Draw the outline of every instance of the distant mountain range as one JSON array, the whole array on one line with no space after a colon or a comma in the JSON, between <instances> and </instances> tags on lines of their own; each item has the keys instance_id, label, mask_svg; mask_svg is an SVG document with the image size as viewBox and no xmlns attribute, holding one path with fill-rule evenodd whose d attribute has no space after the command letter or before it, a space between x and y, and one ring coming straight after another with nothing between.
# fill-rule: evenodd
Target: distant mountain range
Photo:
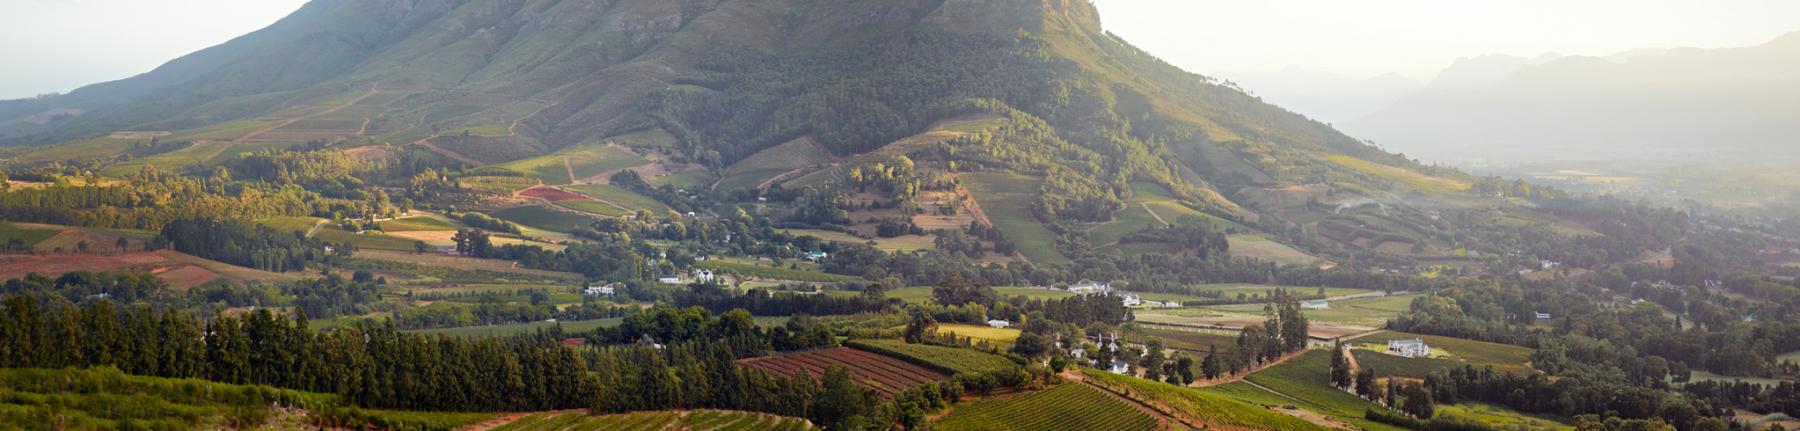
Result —
<instances>
[{"instance_id":1,"label":"distant mountain range","mask_svg":"<svg viewBox=\"0 0 1800 431\"><path fill-rule=\"evenodd\" d=\"M1514 57L1492 56L1460 61L1430 85L1365 118L1338 124L1356 137L1372 140L1385 148L1432 160L1582 158L1676 160L1698 158L1765 160L1772 157L1800 160L1800 147L1795 140L1800 128L1800 33L1792 33L1758 46L1722 49L1639 49L1603 58L1570 56L1537 61Z\"/></svg>"}]
</instances>

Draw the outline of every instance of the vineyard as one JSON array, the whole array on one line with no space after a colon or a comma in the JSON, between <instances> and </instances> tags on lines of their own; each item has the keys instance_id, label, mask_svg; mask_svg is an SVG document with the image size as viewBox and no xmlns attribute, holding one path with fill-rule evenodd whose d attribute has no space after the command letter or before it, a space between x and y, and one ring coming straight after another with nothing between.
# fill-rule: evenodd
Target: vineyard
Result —
<instances>
[{"instance_id":1,"label":"vineyard","mask_svg":"<svg viewBox=\"0 0 1800 431\"><path fill-rule=\"evenodd\" d=\"M1082 367L1081 372L1087 380L1150 405L1160 405L1159 409L1172 410L1173 415L1201 424L1214 425L1226 425L1268 430L1323 430L1325 427L1241 401L1222 396L1176 386Z\"/></svg>"},{"instance_id":2,"label":"vineyard","mask_svg":"<svg viewBox=\"0 0 1800 431\"><path fill-rule=\"evenodd\" d=\"M623 431L676 429L700 431L705 430L733 431L740 430L810 430L817 429L804 419L760 413L731 411L698 410L694 411L663 411L591 416L581 412L552 412L531 414L494 428L494 431L534 431L565 430Z\"/></svg>"},{"instance_id":3,"label":"vineyard","mask_svg":"<svg viewBox=\"0 0 1800 431\"><path fill-rule=\"evenodd\" d=\"M744 359L737 361L740 365L780 375L792 375L804 371L816 379L823 375L826 368L834 365L845 368L860 385L879 392L885 397L890 397L900 391L925 383L944 380L948 378L945 374L887 356L846 347L835 348Z\"/></svg>"},{"instance_id":4,"label":"vineyard","mask_svg":"<svg viewBox=\"0 0 1800 431\"><path fill-rule=\"evenodd\" d=\"M1064 384L1044 391L1005 398L981 400L956 407L948 416L935 424L933 428L942 431L975 430L1112 430L1122 431L1159 429L1160 424L1156 418L1112 396L1082 384Z\"/></svg>"},{"instance_id":5,"label":"vineyard","mask_svg":"<svg viewBox=\"0 0 1800 431\"><path fill-rule=\"evenodd\" d=\"M1016 367L1012 361L1000 356L968 349L919 344L910 344L901 340L887 339L849 340L846 345L903 359L916 364L955 374L975 374Z\"/></svg>"}]
</instances>

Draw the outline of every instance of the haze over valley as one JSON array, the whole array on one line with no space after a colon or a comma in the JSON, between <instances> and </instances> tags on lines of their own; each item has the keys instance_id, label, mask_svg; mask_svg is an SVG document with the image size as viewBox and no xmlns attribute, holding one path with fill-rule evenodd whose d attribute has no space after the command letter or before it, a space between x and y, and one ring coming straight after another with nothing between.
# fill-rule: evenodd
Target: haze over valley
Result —
<instances>
[{"instance_id":1,"label":"haze over valley","mask_svg":"<svg viewBox=\"0 0 1800 431\"><path fill-rule=\"evenodd\" d=\"M1764 430L1800 427L1800 174L1792 173L1800 59L1799 6L1783 2L1673 3L1230 2L1191 0L338 0L183 3L190 13L151 13L113 0L0 4L0 38L24 42L0 92L37 95L0 103L0 429L764 430ZM61 31L145 22L184 32ZM145 67L130 45L184 53ZM78 76L124 77L61 89ZM1675 39L1709 48L1664 48Z\"/></svg>"}]
</instances>

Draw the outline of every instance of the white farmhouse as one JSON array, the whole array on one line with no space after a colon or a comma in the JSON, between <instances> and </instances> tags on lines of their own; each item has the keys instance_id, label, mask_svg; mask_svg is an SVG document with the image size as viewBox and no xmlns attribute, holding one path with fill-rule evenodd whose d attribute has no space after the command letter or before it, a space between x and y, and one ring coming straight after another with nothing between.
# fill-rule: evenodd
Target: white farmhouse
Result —
<instances>
[{"instance_id":1,"label":"white farmhouse","mask_svg":"<svg viewBox=\"0 0 1800 431\"><path fill-rule=\"evenodd\" d=\"M1082 294L1105 293L1111 290L1109 284L1098 283L1090 280L1083 280L1080 282L1069 286L1068 290L1073 293Z\"/></svg>"},{"instance_id":2,"label":"white farmhouse","mask_svg":"<svg viewBox=\"0 0 1800 431\"><path fill-rule=\"evenodd\" d=\"M1430 356L1430 347L1421 339L1416 338L1408 340L1389 340L1387 354L1411 358Z\"/></svg>"},{"instance_id":3,"label":"white farmhouse","mask_svg":"<svg viewBox=\"0 0 1800 431\"><path fill-rule=\"evenodd\" d=\"M1125 307L1135 307L1141 305L1143 303L1140 297L1134 294L1124 294L1120 296L1122 302Z\"/></svg>"},{"instance_id":4,"label":"white farmhouse","mask_svg":"<svg viewBox=\"0 0 1800 431\"><path fill-rule=\"evenodd\" d=\"M988 326L995 328L1007 328L1010 326L1010 322L1005 320L994 319L986 322Z\"/></svg>"},{"instance_id":5,"label":"white farmhouse","mask_svg":"<svg viewBox=\"0 0 1800 431\"><path fill-rule=\"evenodd\" d=\"M1552 319L1552 315L1550 313L1536 312L1534 317L1539 320L1547 320Z\"/></svg>"},{"instance_id":6,"label":"white farmhouse","mask_svg":"<svg viewBox=\"0 0 1800 431\"><path fill-rule=\"evenodd\" d=\"M701 283L709 283L714 281L714 274L710 270L704 269L696 269L693 273L696 280Z\"/></svg>"},{"instance_id":7,"label":"white farmhouse","mask_svg":"<svg viewBox=\"0 0 1800 431\"><path fill-rule=\"evenodd\" d=\"M604 296L605 297L613 297L616 293L617 283L610 283L603 285L588 285L584 291L587 296L594 297Z\"/></svg>"},{"instance_id":8,"label":"white farmhouse","mask_svg":"<svg viewBox=\"0 0 1800 431\"><path fill-rule=\"evenodd\" d=\"M658 278L658 282L664 284L683 284L683 280L678 276L672 275L663 276Z\"/></svg>"},{"instance_id":9,"label":"white farmhouse","mask_svg":"<svg viewBox=\"0 0 1800 431\"><path fill-rule=\"evenodd\" d=\"M1119 359L1113 359L1109 365L1108 370L1114 374L1132 375L1131 367L1130 363Z\"/></svg>"}]
</instances>

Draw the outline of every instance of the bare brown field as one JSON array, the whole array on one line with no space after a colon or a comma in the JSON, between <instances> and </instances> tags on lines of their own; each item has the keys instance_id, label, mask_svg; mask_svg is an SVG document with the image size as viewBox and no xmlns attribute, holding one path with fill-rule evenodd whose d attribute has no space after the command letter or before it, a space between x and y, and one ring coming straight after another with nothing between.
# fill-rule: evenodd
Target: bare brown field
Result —
<instances>
[{"instance_id":1,"label":"bare brown field","mask_svg":"<svg viewBox=\"0 0 1800 431\"><path fill-rule=\"evenodd\" d=\"M236 281L271 281L290 280L298 277L235 266L168 250L160 251L102 254L10 255L0 255L0 278L17 278L33 272L44 274L59 274L76 271L141 271L156 274L168 282L172 289L183 290L220 278Z\"/></svg>"}]
</instances>

